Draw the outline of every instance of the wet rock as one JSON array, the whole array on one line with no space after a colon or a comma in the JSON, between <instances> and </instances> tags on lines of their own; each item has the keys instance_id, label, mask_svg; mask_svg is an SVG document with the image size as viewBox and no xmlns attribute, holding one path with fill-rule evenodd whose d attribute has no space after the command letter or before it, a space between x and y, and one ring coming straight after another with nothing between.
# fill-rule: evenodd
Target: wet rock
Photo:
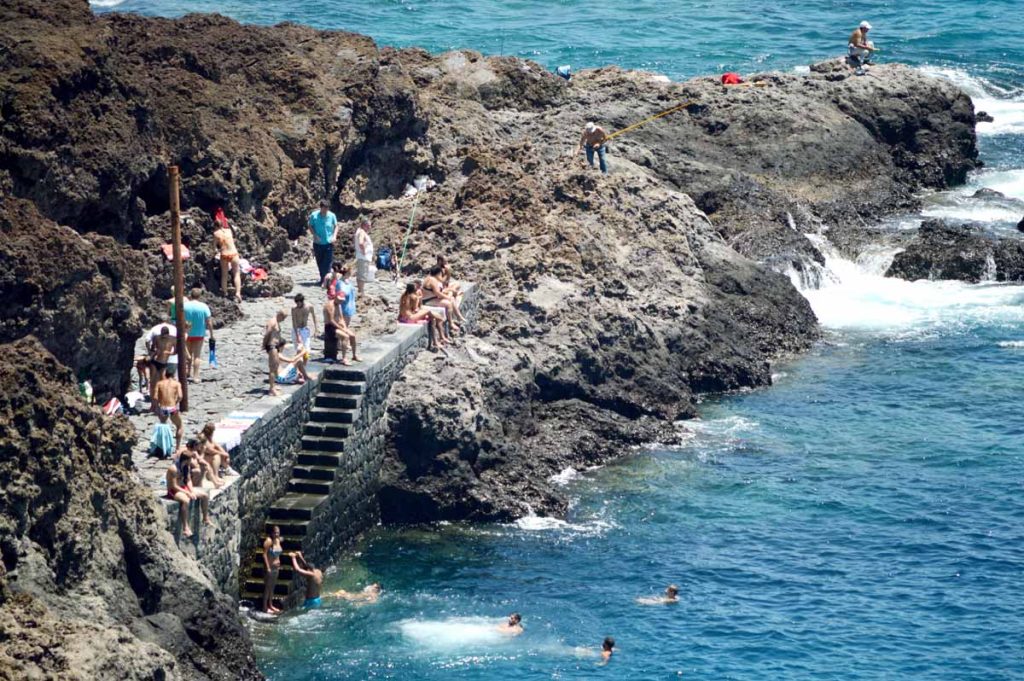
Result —
<instances>
[{"instance_id":1,"label":"wet rock","mask_svg":"<svg viewBox=\"0 0 1024 681\"><path fill-rule=\"evenodd\" d=\"M0 670L17 670L17 678L121 679L260 679L248 634L237 618L234 602L218 593L197 564L178 550L166 529L165 512L148 490L137 484L130 472L134 431L124 417L106 417L81 402L71 373L33 337L1 346L5 355L20 361L0 365L0 420L9 425L0 436L0 485L5 491L0 497L0 631Z\"/></svg>"},{"instance_id":2,"label":"wet rock","mask_svg":"<svg viewBox=\"0 0 1024 681\"><path fill-rule=\"evenodd\" d=\"M983 122L990 123L995 121L994 117L988 113L984 111L980 111L976 113L976 120L979 122Z\"/></svg>"},{"instance_id":3,"label":"wet rock","mask_svg":"<svg viewBox=\"0 0 1024 681\"><path fill-rule=\"evenodd\" d=\"M971 198L987 200L1003 200L1007 199L1006 195L999 191L988 188L980 188L971 195Z\"/></svg>"},{"instance_id":4,"label":"wet rock","mask_svg":"<svg viewBox=\"0 0 1024 681\"><path fill-rule=\"evenodd\" d=\"M1016 229L1021 232L1024 232L1024 218L1023 218L1016 224Z\"/></svg>"},{"instance_id":5,"label":"wet rock","mask_svg":"<svg viewBox=\"0 0 1024 681\"><path fill-rule=\"evenodd\" d=\"M907 245L904 251L896 255L886 275L911 280L926 279L930 280L953 279L977 283L985 278L994 278L993 266L994 262L995 242L980 230L967 225L953 226L935 220L927 221L919 228L916 239Z\"/></svg>"}]
</instances>

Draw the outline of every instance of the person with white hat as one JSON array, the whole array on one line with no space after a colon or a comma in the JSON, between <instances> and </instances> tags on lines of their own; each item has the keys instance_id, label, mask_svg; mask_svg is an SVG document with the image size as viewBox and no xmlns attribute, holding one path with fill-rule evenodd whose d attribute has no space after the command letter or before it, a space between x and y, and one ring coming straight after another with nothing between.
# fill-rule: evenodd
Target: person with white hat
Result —
<instances>
[{"instance_id":1,"label":"person with white hat","mask_svg":"<svg viewBox=\"0 0 1024 681\"><path fill-rule=\"evenodd\" d=\"M870 63L871 53L877 50L873 43L868 40L868 33L872 28L871 24L866 21L862 21L859 26L850 36L848 43L848 58L850 63L861 71L866 64Z\"/></svg>"},{"instance_id":2,"label":"person with white hat","mask_svg":"<svg viewBox=\"0 0 1024 681\"><path fill-rule=\"evenodd\" d=\"M594 153L597 152L599 162L599 166L602 173L608 173L605 157L606 149L606 142L609 136L604 129L592 122L588 122L586 125L575 152L574 156L578 156L581 150L585 150L588 164L593 168L594 162Z\"/></svg>"}]
</instances>

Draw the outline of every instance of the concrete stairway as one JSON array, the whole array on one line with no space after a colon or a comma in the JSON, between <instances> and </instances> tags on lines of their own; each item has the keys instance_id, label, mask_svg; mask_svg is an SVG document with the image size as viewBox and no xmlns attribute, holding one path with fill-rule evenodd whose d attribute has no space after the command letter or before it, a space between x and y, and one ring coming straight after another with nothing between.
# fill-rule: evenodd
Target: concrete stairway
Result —
<instances>
[{"instance_id":1,"label":"concrete stairway","mask_svg":"<svg viewBox=\"0 0 1024 681\"><path fill-rule=\"evenodd\" d=\"M335 365L326 368L301 438L301 449L288 484L288 491L270 507L265 529L269 533L272 524L280 527L284 552L274 596L286 604L292 595L293 573L288 551L301 550L309 525L341 476L345 463L345 447L353 429L359 421L361 404L366 387L366 373L359 369ZM264 587L264 567L261 547L254 549L244 570L241 598L260 605Z\"/></svg>"}]
</instances>

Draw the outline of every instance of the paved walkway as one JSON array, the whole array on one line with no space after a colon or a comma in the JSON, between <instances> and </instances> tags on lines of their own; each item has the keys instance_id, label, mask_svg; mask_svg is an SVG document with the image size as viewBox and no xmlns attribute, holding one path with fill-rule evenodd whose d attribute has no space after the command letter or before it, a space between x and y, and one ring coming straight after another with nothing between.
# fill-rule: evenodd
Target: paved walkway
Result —
<instances>
[{"instance_id":1,"label":"paved walkway","mask_svg":"<svg viewBox=\"0 0 1024 681\"><path fill-rule=\"evenodd\" d=\"M293 307L292 297L300 291L315 308L319 330L322 334L321 309L327 295L316 285L317 273L315 263L311 260L306 263L283 269L295 282L292 291L282 297L247 300L242 303L243 319L216 330L218 369L208 366L208 345L204 343L201 382L188 384L190 410L182 415L185 426L183 442L196 436L207 422L219 422L230 414L245 413L245 406L267 396L267 358L261 347L265 325L278 309ZM396 319L401 287L388 278L367 285L364 297L358 304L353 326L360 341L397 329ZM147 411L130 417L138 432L138 442L133 457L137 472L147 486L162 490L168 462L148 456L149 441L158 417ZM283 337L291 341L291 316L282 325ZM322 340L313 339L312 355L316 359L322 351ZM299 386L279 386L282 401ZM136 349L137 355L145 354L144 340L140 339ZM222 441L229 433L218 433L217 441ZM294 348L290 345L284 352L291 353ZM150 404L144 401L140 407L144 409Z\"/></svg>"}]
</instances>

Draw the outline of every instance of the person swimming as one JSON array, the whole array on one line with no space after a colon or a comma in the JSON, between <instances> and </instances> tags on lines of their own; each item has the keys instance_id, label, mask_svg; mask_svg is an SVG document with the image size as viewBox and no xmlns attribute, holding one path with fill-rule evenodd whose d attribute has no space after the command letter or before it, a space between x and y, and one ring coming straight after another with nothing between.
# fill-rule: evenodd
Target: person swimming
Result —
<instances>
[{"instance_id":1,"label":"person swimming","mask_svg":"<svg viewBox=\"0 0 1024 681\"><path fill-rule=\"evenodd\" d=\"M615 641L612 637L608 636L604 638L602 645L601 658L600 666L606 665L610 660L614 651Z\"/></svg>"},{"instance_id":2,"label":"person swimming","mask_svg":"<svg viewBox=\"0 0 1024 681\"><path fill-rule=\"evenodd\" d=\"M497 629L500 633L512 636L517 636L522 633L523 633L524 629L521 623L521 615L515 612L510 614L506 622L498 625Z\"/></svg>"},{"instance_id":3,"label":"person swimming","mask_svg":"<svg viewBox=\"0 0 1024 681\"><path fill-rule=\"evenodd\" d=\"M646 605L675 604L679 602L678 594L680 589L674 584L670 584L666 589L663 595L654 597L638 597L636 600L638 604Z\"/></svg>"},{"instance_id":4,"label":"person swimming","mask_svg":"<svg viewBox=\"0 0 1024 681\"><path fill-rule=\"evenodd\" d=\"M358 592L351 592L343 589L330 593L329 596L340 598L354 603L365 604L372 604L377 602L382 592L381 584L374 582L367 586Z\"/></svg>"}]
</instances>

